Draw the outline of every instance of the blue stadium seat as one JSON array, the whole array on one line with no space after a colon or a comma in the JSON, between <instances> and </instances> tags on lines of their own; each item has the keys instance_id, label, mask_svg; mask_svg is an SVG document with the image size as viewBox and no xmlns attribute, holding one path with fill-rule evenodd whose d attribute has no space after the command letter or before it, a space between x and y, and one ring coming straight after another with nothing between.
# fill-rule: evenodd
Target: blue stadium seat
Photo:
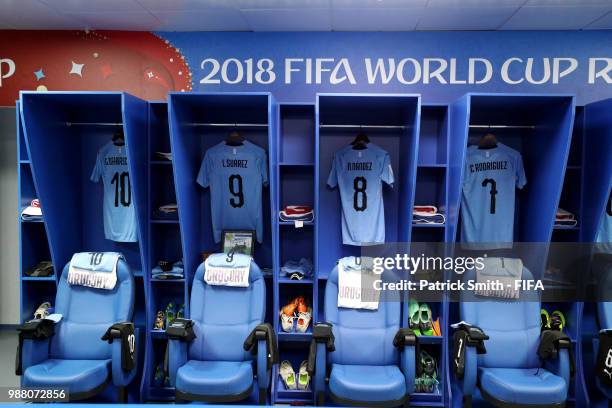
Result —
<instances>
[{"instance_id":1,"label":"blue stadium seat","mask_svg":"<svg viewBox=\"0 0 612 408\"><path fill-rule=\"evenodd\" d=\"M61 321L55 325L55 334L49 339L24 339L21 352L22 360L22 379L24 387L59 387L68 389L71 401L89 398L103 391L111 381L119 390L119 401L126 402L125 388L133 379L136 374L137 368L128 371L122 370L122 341L114 341L110 344L100 339L114 323L131 321L134 307L135 291L134 279L127 263L121 259L117 265L117 284L113 290L107 290L71 285L67 282L69 263L64 267L57 291L55 306L55 312L63 316Z\"/></svg>"},{"instance_id":2,"label":"blue stadium seat","mask_svg":"<svg viewBox=\"0 0 612 408\"><path fill-rule=\"evenodd\" d=\"M471 405L471 398L477 384L483 398L497 407L560 407L565 405L570 381L570 357L567 349L561 349L557 360L546 361L544 368L537 354L541 334L540 301L539 296L533 292L521 291L519 299L515 301L498 300L494 299L476 301L474 293L464 294L460 307L461 319L471 325L480 327L489 338L485 343L487 353L478 355L474 347L467 347L465 357L465 372L460 384L463 395L464 405ZM532 279L531 271L523 267L523 280ZM471 271L465 274L465 280L475 279L475 273Z\"/></svg>"},{"instance_id":3,"label":"blue stadium seat","mask_svg":"<svg viewBox=\"0 0 612 408\"><path fill-rule=\"evenodd\" d=\"M256 371L254 365L254 356L243 348L244 342L256 326L264 322L265 315L266 291L264 279L258 266L251 261L248 287L232 287L208 285L204 280L205 267L203 262L198 268L193 281L190 303L190 317L194 324L195 339L188 343L180 340L169 339L169 372L171 384L175 387L177 401L187 400L191 401L222 402L240 401L250 396L255 385L259 388L259 402L264 404L270 380L270 371L267 366L267 353L265 340L257 341L257 358Z\"/></svg>"},{"instance_id":4,"label":"blue stadium seat","mask_svg":"<svg viewBox=\"0 0 612 408\"><path fill-rule=\"evenodd\" d=\"M327 281L325 293L325 322L332 324L335 351L327 352L325 343L316 343L316 361L313 385L318 405L324 405L327 385L330 397L338 404L360 406L408 406L410 392L414 392L415 372L415 346L407 346L401 351L393 345L394 338L400 327L401 303L397 301L381 301L377 310L339 308L337 304L338 290L338 271L336 266L331 273ZM326 386L326 378L328 372L330 377Z\"/></svg>"}]
</instances>

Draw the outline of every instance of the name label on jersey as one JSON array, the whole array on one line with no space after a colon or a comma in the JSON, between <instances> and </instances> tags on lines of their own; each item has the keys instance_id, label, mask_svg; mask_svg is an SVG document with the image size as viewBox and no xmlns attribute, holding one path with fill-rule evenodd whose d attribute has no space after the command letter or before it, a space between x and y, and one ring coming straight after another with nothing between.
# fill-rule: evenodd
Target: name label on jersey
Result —
<instances>
[{"instance_id":1,"label":"name label on jersey","mask_svg":"<svg viewBox=\"0 0 612 408\"><path fill-rule=\"evenodd\" d=\"M348 163L347 164L347 171L372 171L372 162L350 162Z\"/></svg>"},{"instance_id":2,"label":"name label on jersey","mask_svg":"<svg viewBox=\"0 0 612 408\"><path fill-rule=\"evenodd\" d=\"M226 159L222 161L222 165L223 167L236 168L248 168L248 160L242 159Z\"/></svg>"},{"instance_id":3,"label":"name label on jersey","mask_svg":"<svg viewBox=\"0 0 612 408\"><path fill-rule=\"evenodd\" d=\"M508 167L508 162L504 160L505 161L495 161L476 163L470 165L470 172L472 173L491 170L506 170Z\"/></svg>"},{"instance_id":4,"label":"name label on jersey","mask_svg":"<svg viewBox=\"0 0 612 408\"><path fill-rule=\"evenodd\" d=\"M105 157L104 160L104 164L108 166L114 166L112 165L118 166L116 165L123 166L127 166L127 157Z\"/></svg>"}]
</instances>

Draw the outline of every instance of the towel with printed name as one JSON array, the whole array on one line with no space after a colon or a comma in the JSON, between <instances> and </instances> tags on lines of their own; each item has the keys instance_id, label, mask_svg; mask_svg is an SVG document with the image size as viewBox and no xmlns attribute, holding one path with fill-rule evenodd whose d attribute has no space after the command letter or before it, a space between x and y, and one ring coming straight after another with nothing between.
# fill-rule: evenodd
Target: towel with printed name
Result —
<instances>
[{"instance_id":1,"label":"towel with printed name","mask_svg":"<svg viewBox=\"0 0 612 408\"><path fill-rule=\"evenodd\" d=\"M248 255L235 253L231 254L219 253L210 255L205 262L205 269L204 280L208 285L238 287L249 287L249 275L252 258Z\"/></svg>"},{"instance_id":2,"label":"towel with printed name","mask_svg":"<svg viewBox=\"0 0 612 408\"><path fill-rule=\"evenodd\" d=\"M357 309L377 310L380 298L380 291L374 290L374 281L380 279L380 275L374 273L372 267L373 263L373 259L368 257L355 257L351 256L340 259L338 263L338 307Z\"/></svg>"},{"instance_id":3,"label":"towel with printed name","mask_svg":"<svg viewBox=\"0 0 612 408\"><path fill-rule=\"evenodd\" d=\"M74 254L70 262L69 271L67 280L69 284L74 285L110 290L114 289L117 282L117 264L120 259L125 261L124 257L121 253L113 252L82 252Z\"/></svg>"},{"instance_id":4,"label":"towel with printed name","mask_svg":"<svg viewBox=\"0 0 612 408\"><path fill-rule=\"evenodd\" d=\"M521 259L516 258L490 257L482 259L485 266L482 270L477 270L477 283L489 283L489 286L498 285L499 289L492 288L490 289L476 289L475 294L480 296L491 297L506 299L519 299L519 290L515 288L515 283L522 279L523 264Z\"/></svg>"}]
</instances>

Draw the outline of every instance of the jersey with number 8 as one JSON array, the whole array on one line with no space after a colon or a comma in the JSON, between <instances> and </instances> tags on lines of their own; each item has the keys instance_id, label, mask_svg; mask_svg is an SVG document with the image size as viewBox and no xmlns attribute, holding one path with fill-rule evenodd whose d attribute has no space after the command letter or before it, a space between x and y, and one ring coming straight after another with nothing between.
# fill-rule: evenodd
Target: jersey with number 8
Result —
<instances>
[{"instance_id":1,"label":"jersey with number 8","mask_svg":"<svg viewBox=\"0 0 612 408\"><path fill-rule=\"evenodd\" d=\"M475 245L481 249L508 248L512 246L513 238L515 203L515 188L522 188L526 183L526 179L521 156L519 152L499 142L497 147L489 149L480 149L476 146L468 146L464 174L464 179L462 193L461 216L461 242L466 243L482 243L487 245Z\"/></svg>"},{"instance_id":2,"label":"jersey with number 8","mask_svg":"<svg viewBox=\"0 0 612 408\"><path fill-rule=\"evenodd\" d=\"M135 209L132 198L132 192L125 146L109 142L98 151L95 165L91 177L91 181L98 183L102 178L104 189L103 210L105 238L118 242L137 242L137 227Z\"/></svg>"},{"instance_id":3,"label":"jersey with number 8","mask_svg":"<svg viewBox=\"0 0 612 408\"><path fill-rule=\"evenodd\" d=\"M335 153L327 183L332 189L339 185L342 208L342 235L344 244L360 246L385 243L385 225L382 182L392 185L394 181L389 154L377 145L369 143L366 149L355 150L350 145Z\"/></svg>"},{"instance_id":4,"label":"jersey with number 8","mask_svg":"<svg viewBox=\"0 0 612 408\"><path fill-rule=\"evenodd\" d=\"M244 141L242 145L232 146L222 142L208 149L201 164L197 178L197 182L204 188L210 187L212 225L215 242L220 242L222 230L256 230L257 240L261 243L263 239L262 186L268 183L266 156L265 150L248 141Z\"/></svg>"}]
</instances>

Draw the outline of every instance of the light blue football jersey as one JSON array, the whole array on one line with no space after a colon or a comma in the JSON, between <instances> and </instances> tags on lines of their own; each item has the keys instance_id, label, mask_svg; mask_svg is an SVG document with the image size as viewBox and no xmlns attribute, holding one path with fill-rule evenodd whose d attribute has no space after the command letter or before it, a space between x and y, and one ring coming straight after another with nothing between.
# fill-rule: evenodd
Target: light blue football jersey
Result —
<instances>
[{"instance_id":1,"label":"light blue football jersey","mask_svg":"<svg viewBox=\"0 0 612 408\"><path fill-rule=\"evenodd\" d=\"M606 204L606 208L603 214L598 228L596 237L595 241L601 245L597 245L597 249L606 253L612 254L612 190L610 192L608 200Z\"/></svg>"},{"instance_id":2,"label":"light blue football jersey","mask_svg":"<svg viewBox=\"0 0 612 408\"><path fill-rule=\"evenodd\" d=\"M526 183L525 173L522 158L519 152L499 142L496 147L491 149L480 149L476 146L469 146L467 150L462 191L461 216L461 242L466 243L480 243L491 244L486 246L476 245L481 249L512 248L513 238L516 188L522 189Z\"/></svg>"},{"instance_id":3,"label":"light blue football jersey","mask_svg":"<svg viewBox=\"0 0 612 408\"><path fill-rule=\"evenodd\" d=\"M90 180L96 183L102 179L104 188L103 213L105 238L118 242L137 242L137 226L135 208L132 198L132 191L125 145L116 145L110 141L98 151L95 165Z\"/></svg>"},{"instance_id":4,"label":"light blue football jersey","mask_svg":"<svg viewBox=\"0 0 612 408\"><path fill-rule=\"evenodd\" d=\"M394 177L389 155L386 151L373 143L369 143L366 149L357 150L348 146L335 153L327 183L332 188L339 186L342 209L342 235L344 244L358 246L380 244L385 242L385 225L382 182L392 186L394 182Z\"/></svg>"},{"instance_id":5,"label":"light blue football jersey","mask_svg":"<svg viewBox=\"0 0 612 408\"><path fill-rule=\"evenodd\" d=\"M203 188L210 187L212 225L215 242L220 242L222 230L256 230L257 240L261 243L263 239L262 186L268 183L266 152L263 148L245 140L241 146L231 146L222 142L210 148L206 152L197 177L197 181Z\"/></svg>"}]
</instances>

